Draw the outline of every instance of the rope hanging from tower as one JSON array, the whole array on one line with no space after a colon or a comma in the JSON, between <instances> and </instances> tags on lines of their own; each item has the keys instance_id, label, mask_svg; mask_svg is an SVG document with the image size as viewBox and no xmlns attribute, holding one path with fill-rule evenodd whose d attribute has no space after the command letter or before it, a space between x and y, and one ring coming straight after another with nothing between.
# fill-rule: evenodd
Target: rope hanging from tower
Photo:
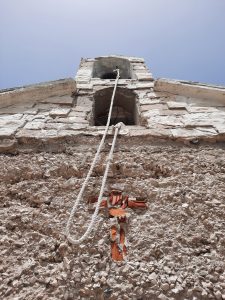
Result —
<instances>
[{"instance_id":1,"label":"rope hanging from tower","mask_svg":"<svg viewBox=\"0 0 225 300\"><path fill-rule=\"evenodd\" d=\"M115 147L117 136L122 125L122 123L119 123L114 126L115 130L113 140L110 151L108 156L106 165L98 198L95 209L88 227L84 233L80 238L76 239L71 236L70 231L74 215L77 211L78 206L82 198L84 192L94 168L99 158L99 156L105 141L105 139L109 129L112 112L113 105L116 91L118 82L120 75L120 71L118 68L115 70L117 75L116 78L111 100L109 112L107 122L104 133L90 168L86 177L83 183L79 193L75 201L72 209L67 223L65 232L68 239L72 244L80 244L88 237L92 230L95 224L98 214L100 207L105 186L108 174L109 168L113 158L114 147Z\"/></svg>"}]
</instances>

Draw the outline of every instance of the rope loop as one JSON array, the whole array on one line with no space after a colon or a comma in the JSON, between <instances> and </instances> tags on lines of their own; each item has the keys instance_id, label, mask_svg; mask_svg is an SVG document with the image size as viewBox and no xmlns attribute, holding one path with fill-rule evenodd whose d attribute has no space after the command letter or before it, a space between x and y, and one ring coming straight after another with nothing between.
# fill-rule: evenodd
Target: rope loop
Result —
<instances>
[{"instance_id":1,"label":"rope loop","mask_svg":"<svg viewBox=\"0 0 225 300\"><path fill-rule=\"evenodd\" d=\"M100 207L103 194L106 182L111 161L113 157L113 153L117 137L122 123L119 123L114 126L115 130L113 140L109 154L106 163L105 171L103 176L102 183L95 210L92 216L92 218L85 232L81 237L77 239L73 238L70 234L70 230L72 223L73 218L77 210L77 208L82 198L84 192L89 180L97 161L98 161L100 153L105 141L106 136L108 132L109 127L112 113L113 104L115 96L117 86L120 75L120 70L116 68L117 75L111 99L110 107L107 122L104 133L90 168L86 177L83 183L79 193L75 201L68 220L66 227L65 233L68 239L71 243L76 245L80 244L88 237L92 230L96 221Z\"/></svg>"}]
</instances>

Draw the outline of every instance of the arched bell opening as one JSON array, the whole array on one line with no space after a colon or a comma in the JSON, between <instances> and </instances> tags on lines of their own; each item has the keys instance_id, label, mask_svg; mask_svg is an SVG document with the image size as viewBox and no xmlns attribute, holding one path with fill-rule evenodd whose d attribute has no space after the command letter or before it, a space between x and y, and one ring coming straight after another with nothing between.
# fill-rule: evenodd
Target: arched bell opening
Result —
<instances>
[{"instance_id":1,"label":"arched bell opening","mask_svg":"<svg viewBox=\"0 0 225 300\"><path fill-rule=\"evenodd\" d=\"M137 125L139 124L138 120L138 116L136 104L136 95L131 91L127 89L123 88L117 88L115 96L110 123L110 125L114 125L122 121L126 125ZM113 88L107 88L96 92L94 96L94 104L93 117L95 126L102 126L106 125L110 106L112 94L113 92Z\"/></svg>"},{"instance_id":2,"label":"arched bell opening","mask_svg":"<svg viewBox=\"0 0 225 300\"><path fill-rule=\"evenodd\" d=\"M99 57L101 58L96 58L93 68L93 78L110 79L115 79L117 75L118 74L114 71L117 69L121 70L120 71L120 79L131 79L133 75L132 76L131 65L128 59L117 57Z\"/></svg>"},{"instance_id":3,"label":"arched bell opening","mask_svg":"<svg viewBox=\"0 0 225 300\"><path fill-rule=\"evenodd\" d=\"M101 77L101 79L116 79L117 75L117 72L115 71L113 72L108 72L104 73Z\"/></svg>"}]
</instances>

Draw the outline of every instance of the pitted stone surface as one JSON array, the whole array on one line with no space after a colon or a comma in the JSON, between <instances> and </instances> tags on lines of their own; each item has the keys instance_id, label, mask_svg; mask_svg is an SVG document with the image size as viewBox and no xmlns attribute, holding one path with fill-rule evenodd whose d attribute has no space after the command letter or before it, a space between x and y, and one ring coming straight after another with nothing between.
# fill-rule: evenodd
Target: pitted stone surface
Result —
<instances>
[{"instance_id":1,"label":"pitted stone surface","mask_svg":"<svg viewBox=\"0 0 225 300\"><path fill-rule=\"evenodd\" d=\"M104 194L113 189L120 189L131 196L146 198L149 209L144 213L130 212L129 248L127 261L116 264L110 258L109 219L100 213L98 224L90 239L80 246L71 246L65 237L65 227L71 208L89 168L101 136L105 131L105 126L93 126L94 96L103 89L113 88L114 80L93 78L92 69L96 59L82 59L76 82L71 79L34 86L0 94L0 182L0 229L1 233L0 252L0 298L5 299L94 299L122 299L171 299L225 299L225 271L224 198L225 166L224 143L212 144L207 146L207 142L225 142L225 106L224 89L187 83L158 80L154 81L142 58L127 57L131 70L131 78L119 80L118 87L135 96L137 120L135 124L121 129ZM101 157L95 168L71 232L81 235L91 216L86 202L90 196L97 196L114 130L111 125ZM205 141L204 146L198 144ZM175 141L189 144L184 145Z\"/></svg>"},{"instance_id":2,"label":"pitted stone surface","mask_svg":"<svg viewBox=\"0 0 225 300\"><path fill-rule=\"evenodd\" d=\"M128 256L125 262L115 263L111 260L109 235L110 221L104 214L99 214L99 223L89 239L79 246L72 246L64 236L65 227L72 205L90 165L98 143L86 142L71 146L58 153L49 153L45 152L0 156L0 227L1 233L0 254L0 298L8 300L15 299L97 299L133 299L171 299L222 299L225 294L225 266L224 262L225 248L224 214L225 150L217 146L181 146L173 144L156 144L144 142L144 145L128 143L120 144L115 153L105 193L116 188L121 189L127 194L146 198L148 205L146 212L130 211L128 239ZM90 220L91 214L87 206L88 197L98 195L101 177L104 171L106 153L103 152L92 176L78 213L75 217L72 233L80 236Z\"/></svg>"}]
</instances>

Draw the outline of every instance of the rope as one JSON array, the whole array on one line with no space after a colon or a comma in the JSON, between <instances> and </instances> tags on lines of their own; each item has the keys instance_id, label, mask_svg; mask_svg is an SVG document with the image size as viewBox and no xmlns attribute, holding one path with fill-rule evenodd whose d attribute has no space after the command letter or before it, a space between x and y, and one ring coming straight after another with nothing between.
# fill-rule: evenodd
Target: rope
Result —
<instances>
[{"instance_id":1,"label":"rope","mask_svg":"<svg viewBox=\"0 0 225 300\"><path fill-rule=\"evenodd\" d=\"M122 123L118 123L115 127L114 137L110 151L107 160L105 171L103 176L102 183L100 191L95 210L92 216L91 222L90 222L88 227L84 234L78 239L74 239L70 234L70 229L73 218L82 197L85 189L98 159L101 150L104 144L107 133L109 128L112 111L115 94L119 78L119 69L116 69L117 75L113 91L107 122L104 133L96 153L88 173L84 181L80 191L75 201L72 209L67 223L65 232L68 239L72 244L79 244L83 242L88 236L92 230L96 221L100 206L104 190L110 164L112 160L113 154L114 149L118 133Z\"/></svg>"}]
</instances>

